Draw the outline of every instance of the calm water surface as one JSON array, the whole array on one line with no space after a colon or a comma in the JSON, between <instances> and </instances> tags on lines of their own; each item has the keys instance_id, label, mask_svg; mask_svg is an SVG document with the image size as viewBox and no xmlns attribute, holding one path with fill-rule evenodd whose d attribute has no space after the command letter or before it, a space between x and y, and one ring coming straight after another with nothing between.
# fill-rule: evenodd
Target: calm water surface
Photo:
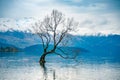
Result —
<instances>
[{"instance_id":1,"label":"calm water surface","mask_svg":"<svg viewBox=\"0 0 120 80\"><path fill-rule=\"evenodd\" d=\"M84 52L83 54L78 56L78 62L72 61L74 60L66 60L54 55L55 56L49 55L47 58L47 65L46 63L47 71L48 75L47 80L120 80L120 60L119 56L96 56L92 55L87 56ZM39 62L38 64L40 54L36 54L30 53L21 52L19 53L0 53L0 80L43 80L44 76L43 75L42 69L40 67ZM54 75L56 79L53 78Z\"/></svg>"}]
</instances>

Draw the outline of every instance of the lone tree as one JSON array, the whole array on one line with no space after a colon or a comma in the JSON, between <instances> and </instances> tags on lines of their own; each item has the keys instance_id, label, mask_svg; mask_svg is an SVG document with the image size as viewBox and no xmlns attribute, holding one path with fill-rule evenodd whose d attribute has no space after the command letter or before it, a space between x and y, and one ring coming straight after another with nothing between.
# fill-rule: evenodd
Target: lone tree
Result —
<instances>
[{"instance_id":1,"label":"lone tree","mask_svg":"<svg viewBox=\"0 0 120 80\"><path fill-rule=\"evenodd\" d=\"M62 58L69 59L75 59L76 55L72 57L67 56L63 56L62 54L58 53L57 49L58 50L60 50L58 51L66 55L69 55L65 53L64 50L59 47L60 45L65 46L68 42L71 39L68 39L69 37L70 32L74 31L75 29L78 25L79 24L72 19L74 18L65 18L65 16L60 12L56 10L53 10L50 16L46 16L43 20L44 21L40 21L36 22L34 26L33 27L33 28L35 32L40 38L42 42L43 49L43 53L41 57L40 58L39 62L42 67L45 67L45 64L46 60L45 62L46 55L51 54L56 54L62 57ZM49 48L51 43L52 44L53 44L52 48ZM78 52L77 50L76 52Z\"/></svg>"}]
</instances>

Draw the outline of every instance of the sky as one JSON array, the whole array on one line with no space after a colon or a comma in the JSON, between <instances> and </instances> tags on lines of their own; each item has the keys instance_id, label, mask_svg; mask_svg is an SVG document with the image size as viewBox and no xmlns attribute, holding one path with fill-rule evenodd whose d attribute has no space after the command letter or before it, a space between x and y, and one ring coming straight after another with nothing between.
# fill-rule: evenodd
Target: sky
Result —
<instances>
[{"instance_id":1,"label":"sky","mask_svg":"<svg viewBox=\"0 0 120 80\"><path fill-rule=\"evenodd\" d=\"M27 21L22 18L36 18L43 19L45 15L50 14L53 9L55 9L62 12L67 17L72 17L77 21L79 22L79 28L77 32L73 34L90 35L97 34L99 33L107 35L108 34L120 34L120 0L0 0L0 28L1 30L6 29L3 25L6 25L10 26L6 28L11 28L18 29L18 26L16 25L20 24L19 27L20 30L25 30L29 27L26 26L30 24L30 22L25 22ZM4 21L7 19L12 19L12 24L11 21L8 23ZM14 19L19 19L19 21L15 22L13 22ZM25 26L22 25L24 22ZM33 20L32 21L33 23Z\"/></svg>"}]
</instances>

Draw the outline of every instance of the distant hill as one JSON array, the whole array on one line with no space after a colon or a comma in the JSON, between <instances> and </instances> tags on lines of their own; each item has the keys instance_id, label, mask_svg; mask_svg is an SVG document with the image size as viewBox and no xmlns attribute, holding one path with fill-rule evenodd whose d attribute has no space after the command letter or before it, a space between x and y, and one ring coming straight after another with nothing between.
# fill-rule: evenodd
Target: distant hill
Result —
<instances>
[{"instance_id":1,"label":"distant hill","mask_svg":"<svg viewBox=\"0 0 120 80\"><path fill-rule=\"evenodd\" d=\"M82 47L87 49L93 52L104 53L102 52L107 53L120 53L120 35L110 35L106 36L76 36L76 37L73 41L79 42L77 43L73 43L77 46Z\"/></svg>"},{"instance_id":2,"label":"distant hill","mask_svg":"<svg viewBox=\"0 0 120 80\"><path fill-rule=\"evenodd\" d=\"M34 45L24 48L25 53L26 52L31 52L38 53L42 53L43 52L42 45L40 44L36 44L38 45Z\"/></svg>"},{"instance_id":3,"label":"distant hill","mask_svg":"<svg viewBox=\"0 0 120 80\"><path fill-rule=\"evenodd\" d=\"M38 54L42 54L43 53L43 49L42 44L36 44L38 45L34 45L24 48L24 51L30 53L28 54L33 54L31 53L35 54L37 53ZM83 48L77 47L60 47L59 45L59 49L60 48L65 51L65 52L69 54L69 53L73 53L79 51L78 53L83 52L87 52L89 51ZM54 46L50 45L48 50L52 48ZM60 50L55 50L58 52L60 52Z\"/></svg>"}]
</instances>

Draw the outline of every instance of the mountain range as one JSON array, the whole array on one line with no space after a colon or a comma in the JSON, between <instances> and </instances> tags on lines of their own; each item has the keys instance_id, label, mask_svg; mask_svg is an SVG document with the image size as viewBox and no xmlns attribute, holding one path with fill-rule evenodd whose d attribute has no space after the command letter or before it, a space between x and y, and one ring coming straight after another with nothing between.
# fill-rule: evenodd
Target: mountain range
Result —
<instances>
[{"instance_id":1,"label":"mountain range","mask_svg":"<svg viewBox=\"0 0 120 80\"><path fill-rule=\"evenodd\" d=\"M20 48L24 48L31 45L38 44L40 42L40 38L36 35L31 34L33 33L29 33L18 31L8 31L4 32L0 32L0 41L1 43L10 44Z\"/></svg>"},{"instance_id":2,"label":"mountain range","mask_svg":"<svg viewBox=\"0 0 120 80\"><path fill-rule=\"evenodd\" d=\"M90 52L92 52L92 54L98 54L100 55L104 53L105 56L108 52L110 55L114 53L115 55L120 53L120 35L110 35L106 36L102 35L104 36L99 35L93 36L83 36L75 35L77 36L72 36L71 42L70 42L69 46L72 47L77 47L81 49L82 50L86 50ZM40 38L36 35L31 33L19 31L7 31L5 32L0 32L0 45L1 45L5 44L7 47L7 43L8 44L12 45L18 48L20 48L26 51L32 50L35 51L39 51L39 48L40 50L42 46L41 45L40 46L41 42Z\"/></svg>"}]
</instances>

